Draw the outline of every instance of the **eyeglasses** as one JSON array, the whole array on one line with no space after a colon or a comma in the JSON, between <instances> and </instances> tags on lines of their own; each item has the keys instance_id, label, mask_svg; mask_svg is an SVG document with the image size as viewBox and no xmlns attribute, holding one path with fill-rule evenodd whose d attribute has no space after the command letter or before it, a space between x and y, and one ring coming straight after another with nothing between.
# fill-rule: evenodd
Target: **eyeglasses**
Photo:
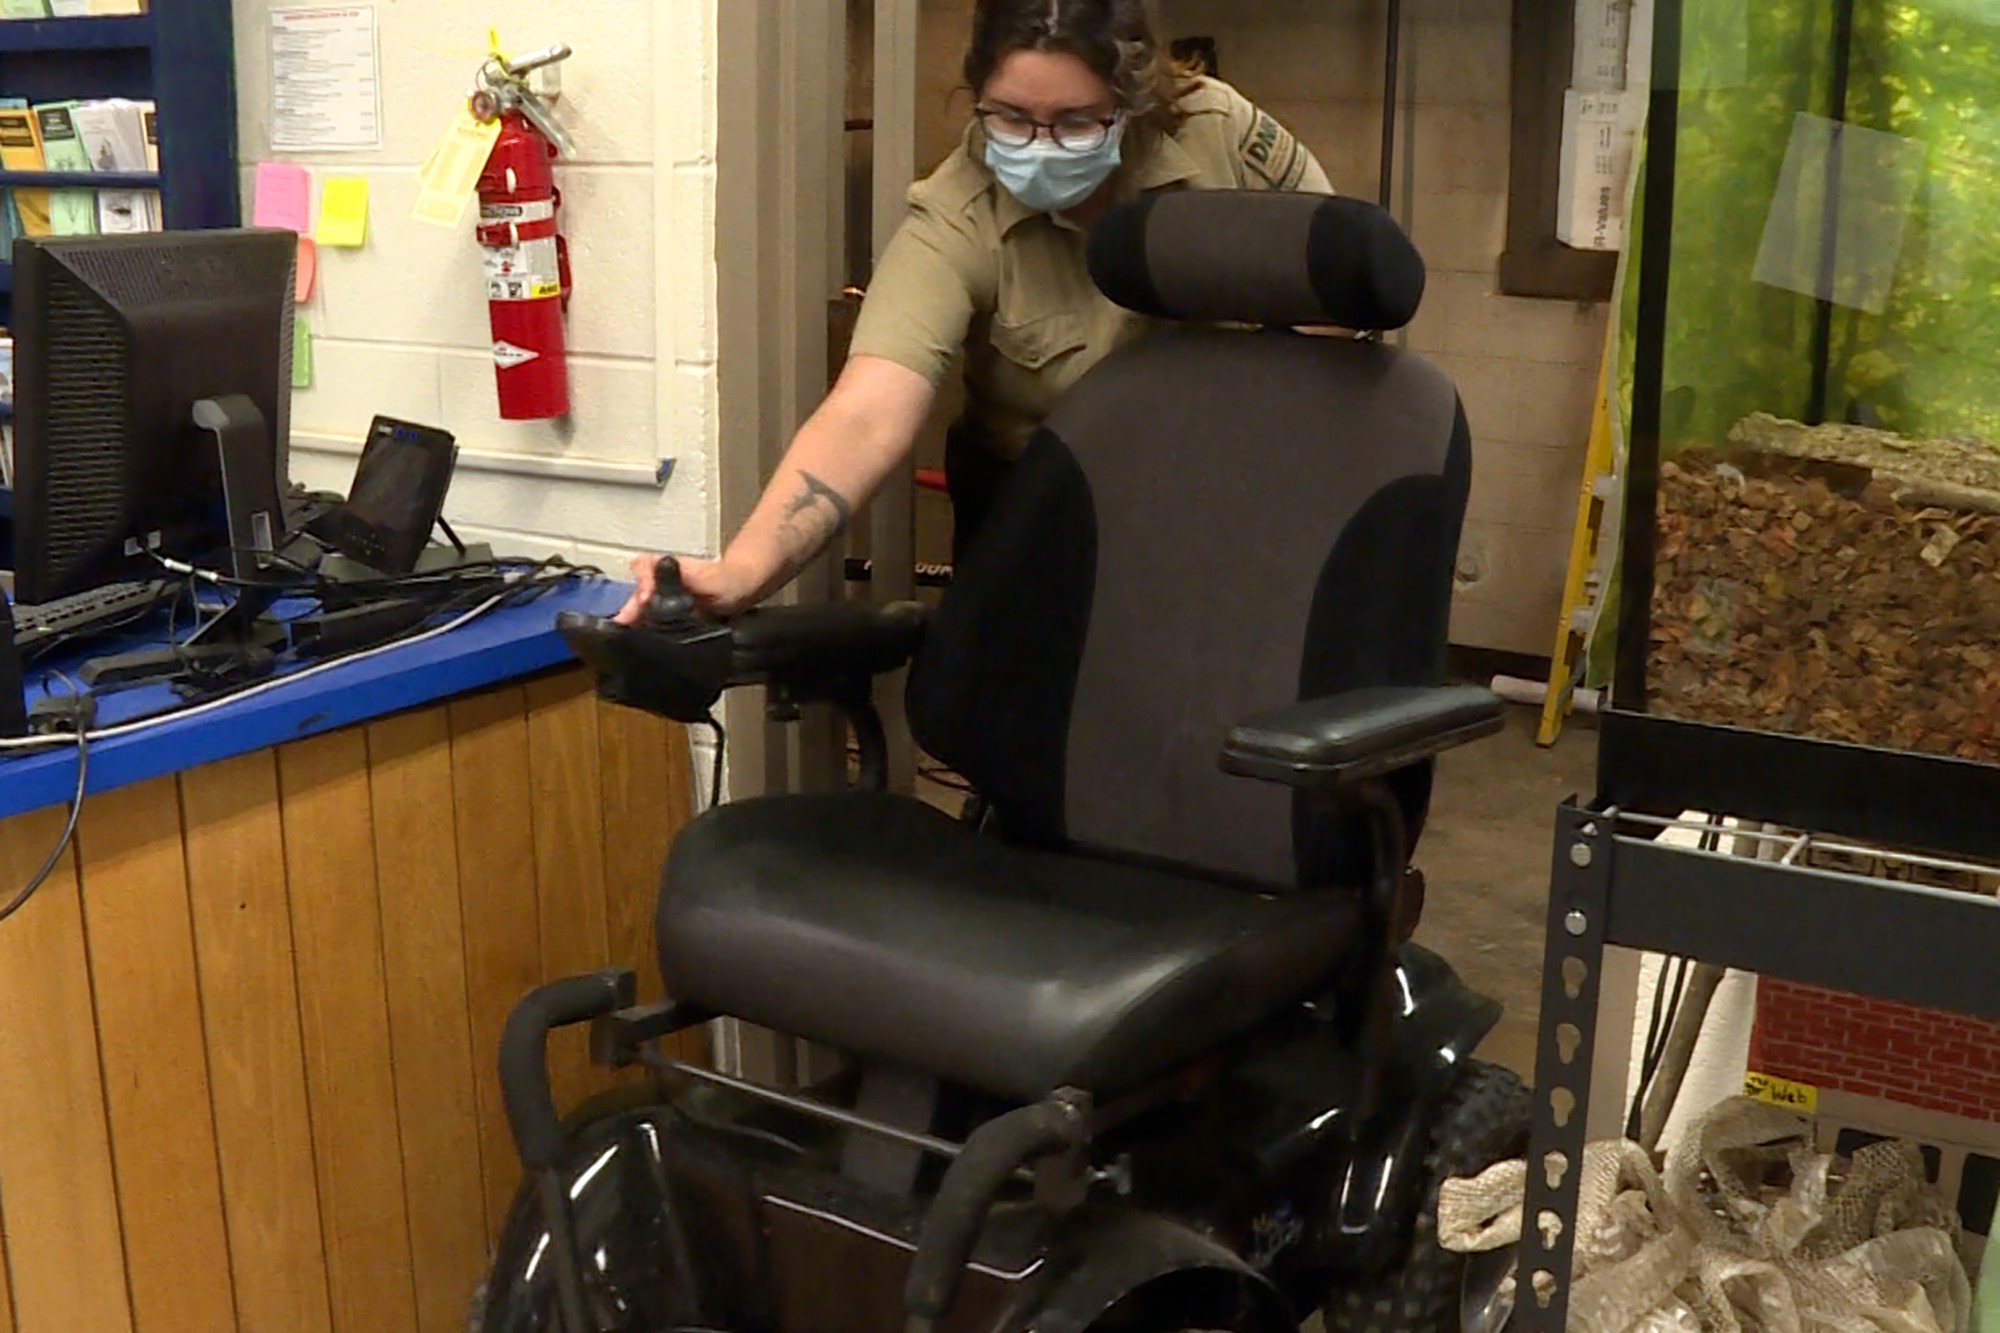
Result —
<instances>
[{"instance_id":1,"label":"eyeglasses","mask_svg":"<svg viewBox=\"0 0 2000 1333\"><path fill-rule=\"evenodd\" d=\"M996 142L1009 147L1025 147L1044 131L1059 148L1076 153L1090 152L1102 147L1122 118L1118 113L1108 117L1072 117L1053 122L1039 121L1017 110L1007 108L979 107L974 109L987 135Z\"/></svg>"}]
</instances>

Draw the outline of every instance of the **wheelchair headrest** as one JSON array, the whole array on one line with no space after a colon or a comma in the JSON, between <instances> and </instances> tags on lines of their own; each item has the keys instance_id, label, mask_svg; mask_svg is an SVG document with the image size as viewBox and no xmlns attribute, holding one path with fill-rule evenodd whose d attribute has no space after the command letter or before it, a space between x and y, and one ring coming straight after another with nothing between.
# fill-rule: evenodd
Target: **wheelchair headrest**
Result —
<instances>
[{"instance_id":1,"label":"wheelchair headrest","mask_svg":"<svg viewBox=\"0 0 2000 1333\"><path fill-rule=\"evenodd\" d=\"M1415 315L1426 283L1422 259L1397 222L1380 206L1351 198L1274 191L1217 190L1149 194L1110 210L1091 230L1087 259L1094 282L1111 301L1137 313L1174 320L1286 326L1330 324L1362 332L1400 329Z\"/></svg>"}]
</instances>

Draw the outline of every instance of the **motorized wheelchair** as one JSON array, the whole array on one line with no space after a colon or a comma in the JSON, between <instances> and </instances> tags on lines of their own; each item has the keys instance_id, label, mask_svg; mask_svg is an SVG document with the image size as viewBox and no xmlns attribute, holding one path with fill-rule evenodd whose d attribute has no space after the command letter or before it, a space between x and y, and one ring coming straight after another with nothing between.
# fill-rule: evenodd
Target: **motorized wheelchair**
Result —
<instances>
[{"instance_id":1,"label":"motorized wheelchair","mask_svg":"<svg viewBox=\"0 0 2000 1333\"><path fill-rule=\"evenodd\" d=\"M1413 942L1423 882L1409 864L1439 752L1500 729L1500 702L1485 691L1442 685L1448 611L1470 472L1469 431L1454 387L1438 369L1378 336L1409 321L1425 286L1422 261L1389 215L1357 200L1194 191L1123 204L1091 230L1089 268L1103 296L1157 323L1076 382L1004 481L936 606L764 608L722 624L697 614L668 561L640 626L566 616L562 628L609 698L685 721L703 720L725 688L760 685L780 711L818 702L846 710L863 756L855 790L746 799L711 808L674 840L658 901L655 943L670 1001L635 1007L631 971L575 977L535 990L511 1013L499 1058L509 1118L527 1177L473 1315L481 1333L687 1329L813 1333L852 1330L1291 1330L1320 1307L1332 1329L1496 1327L1510 1308L1510 1270L1444 1253L1434 1237L1438 1184L1526 1150L1528 1096L1514 1076L1471 1059L1500 1010ZM659 1042L723 1015L841 1052L843 1073L796 1093L677 1063ZM908 663L908 720L922 748L975 786L987 817L971 822L885 790L872 682ZM559 1120L549 1094L544 1041L555 1027L586 1023L598 1060L659 1071L656 1089Z\"/></svg>"}]
</instances>

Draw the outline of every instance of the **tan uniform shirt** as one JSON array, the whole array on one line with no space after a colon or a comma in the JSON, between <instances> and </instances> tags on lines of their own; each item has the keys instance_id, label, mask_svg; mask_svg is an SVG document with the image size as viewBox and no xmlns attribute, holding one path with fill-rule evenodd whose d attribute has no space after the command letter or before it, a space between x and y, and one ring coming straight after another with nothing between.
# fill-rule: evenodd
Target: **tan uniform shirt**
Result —
<instances>
[{"instance_id":1,"label":"tan uniform shirt","mask_svg":"<svg viewBox=\"0 0 2000 1333\"><path fill-rule=\"evenodd\" d=\"M1086 269L1084 232L1066 218L1030 211L1002 187L978 154L976 127L936 171L909 191L910 209L875 270L851 343L850 354L885 358L940 384L961 350L966 354L967 413L981 440L1008 458L1017 456L1062 393L1109 352L1145 328L1147 320L1115 306L1098 292ZM1200 78L1180 103L1186 118L1180 130L1144 157L1121 166L1114 188L1121 199L1154 190L1251 188L1333 192L1322 167L1291 133L1224 82Z\"/></svg>"}]
</instances>

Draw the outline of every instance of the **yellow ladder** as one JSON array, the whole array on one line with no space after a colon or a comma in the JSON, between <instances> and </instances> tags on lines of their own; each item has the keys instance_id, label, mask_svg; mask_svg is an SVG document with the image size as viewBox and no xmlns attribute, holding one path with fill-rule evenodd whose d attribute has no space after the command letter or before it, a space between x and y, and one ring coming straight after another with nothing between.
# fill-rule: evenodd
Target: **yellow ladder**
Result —
<instances>
[{"instance_id":1,"label":"yellow ladder","mask_svg":"<svg viewBox=\"0 0 2000 1333\"><path fill-rule=\"evenodd\" d=\"M1586 671L1591 631L1609 581L1609 561L1600 569L1600 548L1608 508L1619 492L1610 415L1610 379L1614 341L1609 335L1601 360L1591 427L1547 689L1543 698L1537 743L1543 747L1553 745L1573 707L1576 691Z\"/></svg>"}]
</instances>

